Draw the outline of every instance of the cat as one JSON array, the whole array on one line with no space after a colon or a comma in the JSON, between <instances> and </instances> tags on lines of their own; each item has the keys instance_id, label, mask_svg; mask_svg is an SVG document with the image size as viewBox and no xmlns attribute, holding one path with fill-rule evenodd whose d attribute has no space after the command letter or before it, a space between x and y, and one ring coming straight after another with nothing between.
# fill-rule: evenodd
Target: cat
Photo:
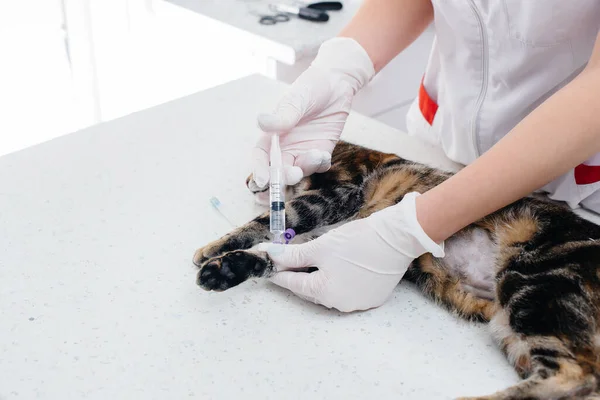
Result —
<instances>
[{"instance_id":1,"label":"cat","mask_svg":"<svg viewBox=\"0 0 600 400\"><path fill-rule=\"evenodd\" d=\"M578 216L564 205L543 198L528 196L464 228L445 242L446 257L436 258L428 253L413 261L403 278L413 283L426 295L456 315L467 320L488 323L501 349L522 379L518 384L488 396L475 398L480 400L537 399L600 399L600 333L598 329L600 318L600 227ZM389 154L341 141L332 153L332 168L324 173L314 174L287 188L286 226L294 229L299 240L309 240L333 226L364 217L399 202L405 194L414 191L422 193L446 180L451 174ZM274 266L267 253L257 250L254 246L272 239L269 229L269 213L267 212L221 238L197 250L192 260L199 268L197 284L206 290L225 291L253 277L270 277L274 272ZM250 175L245 182L256 196L265 196L267 189L259 189Z\"/></svg>"}]
</instances>

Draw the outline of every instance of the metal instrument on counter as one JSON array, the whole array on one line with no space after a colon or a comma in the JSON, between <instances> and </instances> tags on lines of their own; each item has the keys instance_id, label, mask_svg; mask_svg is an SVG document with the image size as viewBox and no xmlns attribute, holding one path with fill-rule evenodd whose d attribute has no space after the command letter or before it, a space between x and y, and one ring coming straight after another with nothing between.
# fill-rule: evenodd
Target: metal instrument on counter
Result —
<instances>
[{"instance_id":1,"label":"metal instrument on counter","mask_svg":"<svg viewBox=\"0 0 600 400\"><path fill-rule=\"evenodd\" d=\"M342 2L318 2L316 3L311 3L304 6L299 6L283 4L270 4L269 8L277 14L271 15L264 15L260 17L259 22L264 25L273 25L280 22L289 22L290 16L294 16L298 18L313 22L327 22L329 19L329 15L326 11L337 11L343 8Z\"/></svg>"}]
</instances>

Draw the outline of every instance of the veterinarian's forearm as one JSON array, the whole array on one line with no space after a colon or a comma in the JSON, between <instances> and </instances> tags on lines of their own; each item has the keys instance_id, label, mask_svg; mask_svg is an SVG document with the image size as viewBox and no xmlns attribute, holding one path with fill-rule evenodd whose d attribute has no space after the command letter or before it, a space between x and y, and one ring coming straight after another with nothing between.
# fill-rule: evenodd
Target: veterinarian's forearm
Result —
<instances>
[{"instance_id":1,"label":"veterinarian's forearm","mask_svg":"<svg viewBox=\"0 0 600 400\"><path fill-rule=\"evenodd\" d=\"M499 142L477 160L443 183L420 196L417 202L418 219L426 233L437 242L444 240L462 228L499 209L535 191L600 151L600 66L589 67L574 80L536 109Z\"/></svg>"},{"instance_id":2,"label":"veterinarian's forearm","mask_svg":"<svg viewBox=\"0 0 600 400\"><path fill-rule=\"evenodd\" d=\"M364 48L371 59L377 72L381 69L418 37L433 20L433 8L430 0L365 0L357 13L350 22L342 31L339 36L354 38Z\"/></svg>"}]
</instances>

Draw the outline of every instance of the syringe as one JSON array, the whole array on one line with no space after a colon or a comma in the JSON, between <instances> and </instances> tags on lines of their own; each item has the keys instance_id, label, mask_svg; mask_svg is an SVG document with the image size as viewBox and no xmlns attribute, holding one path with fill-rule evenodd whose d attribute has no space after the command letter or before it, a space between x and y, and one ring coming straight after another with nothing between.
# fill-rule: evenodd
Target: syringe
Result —
<instances>
[{"instance_id":1,"label":"syringe","mask_svg":"<svg viewBox=\"0 0 600 400\"><path fill-rule=\"evenodd\" d=\"M285 243L283 235L286 229L285 226L285 187L282 157L279 141L279 136L274 134L271 141L270 156L270 231L273 235L273 243L281 244Z\"/></svg>"}]
</instances>

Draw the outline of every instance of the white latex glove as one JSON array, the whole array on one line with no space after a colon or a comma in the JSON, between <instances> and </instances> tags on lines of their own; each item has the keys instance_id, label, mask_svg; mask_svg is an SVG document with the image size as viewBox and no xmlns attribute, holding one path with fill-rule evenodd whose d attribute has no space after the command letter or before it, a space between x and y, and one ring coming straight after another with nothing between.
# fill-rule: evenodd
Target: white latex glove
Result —
<instances>
[{"instance_id":1,"label":"white latex glove","mask_svg":"<svg viewBox=\"0 0 600 400\"><path fill-rule=\"evenodd\" d=\"M323 43L314 61L295 81L280 100L273 113L258 115L258 126L265 132L259 139L253 154L254 166L254 181L260 187L265 187L269 180L269 160L270 138L273 133L279 134L287 185L294 185L305 176L318 172L325 172L331 167L331 154L341 134L351 107L353 96L372 79L375 73L373 64L366 52L355 40L348 38L333 38Z\"/></svg>"},{"instance_id":2,"label":"white latex glove","mask_svg":"<svg viewBox=\"0 0 600 400\"><path fill-rule=\"evenodd\" d=\"M291 291L303 299L345 312L370 309L380 306L388 299L414 259L428 252L437 257L444 257L443 242L440 246L430 239L417 221L415 203L418 193L410 193L398 204L375 213L364 219L353 221L333 230L314 240L300 245L261 245L269 254L278 272L271 278L272 282ZM310 273L297 271L310 266L316 266L320 270Z\"/></svg>"}]
</instances>

